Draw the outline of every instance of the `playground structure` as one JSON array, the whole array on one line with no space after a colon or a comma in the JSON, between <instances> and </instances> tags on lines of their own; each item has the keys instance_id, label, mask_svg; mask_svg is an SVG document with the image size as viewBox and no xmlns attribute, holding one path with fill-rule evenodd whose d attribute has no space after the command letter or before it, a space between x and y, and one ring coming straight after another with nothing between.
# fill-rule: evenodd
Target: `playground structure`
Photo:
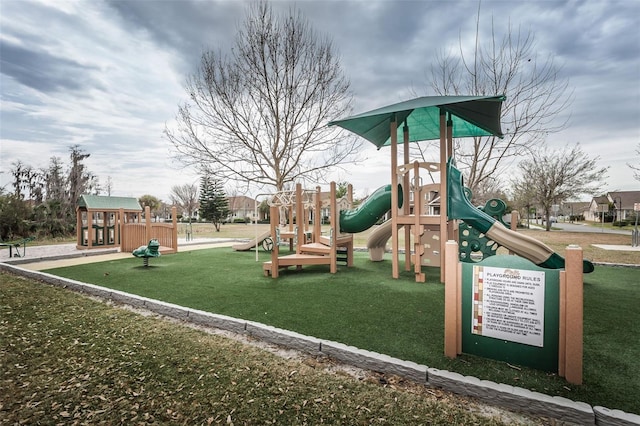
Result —
<instances>
[{"instance_id":1,"label":"playground structure","mask_svg":"<svg viewBox=\"0 0 640 426\"><path fill-rule=\"evenodd\" d=\"M263 263L263 271L265 276L279 277L279 269L294 266L299 270L305 265L329 265L331 273L337 273L338 254L341 254L348 267L353 266L353 235L342 230L340 226L339 208L347 208L351 206L352 194L350 186L346 198L336 199L336 183L331 181L329 196L325 203L324 208L328 207L330 212L329 219L331 227L328 235L322 235L321 224L323 201L319 186L315 191L303 190L301 185L297 183L295 191L283 191L276 194L269 200L270 210L270 235L274 242L271 254L271 260ZM291 252L295 249L295 253L281 256L279 247L282 240L289 240ZM309 226L310 221L313 226L310 230Z\"/></svg>"},{"instance_id":2,"label":"playground structure","mask_svg":"<svg viewBox=\"0 0 640 426\"><path fill-rule=\"evenodd\" d=\"M564 267L564 259L540 242L509 230L492 217L471 206L461 180L461 175L449 176L458 170L448 164L449 159L454 158L453 138L484 136L503 137L499 119L504 96L433 96L413 99L329 123L358 134L380 148L389 145L391 152L391 190L390 197L391 221L373 233L368 244L371 260L382 260L390 230L392 265L392 278L399 278L400 264L400 231L404 231L404 271L414 271L416 282L426 282L423 266L440 266L440 281L444 282L446 271L444 253L447 240L459 240L460 235L459 220L464 220L466 224L477 231L477 235L491 242L495 242L543 267L560 268ZM434 163L410 161L410 142L439 139L439 162ZM433 178L434 174L439 174L439 183L423 184L425 172ZM398 154L399 140L402 140L403 162L399 165ZM593 265L585 261L584 268L585 272L593 271Z\"/></svg>"},{"instance_id":3,"label":"playground structure","mask_svg":"<svg viewBox=\"0 0 640 426\"><path fill-rule=\"evenodd\" d=\"M271 261L263 264L264 273L277 278L279 267L328 264L332 273L336 273L337 247L343 247L348 259L352 259L353 239L349 234L361 232L373 226L388 210L392 219L373 231L367 243L371 261L382 261L387 242L391 238L392 278L400 278L400 253L404 253L404 269L408 272L413 270L416 282L426 282L423 266L440 266L440 281L444 282L446 271L444 255L447 240L461 241L461 259L466 262L474 261L473 254L483 258L494 254L500 246L545 268L564 269L564 259L541 242L508 229L499 219L506 205L500 200L490 200L483 211L470 204L470 191L463 187L462 177L454 164L453 137L502 136L500 117L503 96L435 96L414 99L329 123L351 131L365 138L380 148L389 145L391 150L391 184L378 189L354 211L335 203L335 182L331 190L331 230L329 236L320 236L320 223L317 217L320 210L320 189L314 199L313 191L303 191L298 185L296 190L276 194L271 202L271 230L269 234L274 241ZM439 139L439 162L410 161L410 142ZM291 252L296 246L296 253L288 256L279 256L279 242L288 238ZM280 218L286 217L287 208L289 212L289 229L279 227ZM313 231L308 230L310 210L315 210ZM402 141L403 161L399 165L398 148L400 137ZM593 265L587 261L583 263L584 273L593 272ZM292 221L294 205L296 218L304 218L294 229ZM400 248L401 230L404 234L404 248ZM251 245L256 246L259 242L257 237ZM430 183L423 182L428 175Z\"/></svg>"},{"instance_id":4,"label":"playground structure","mask_svg":"<svg viewBox=\"0 0 640 426\"><path fill-rule=\"evenodd\" d=\"M110 197L84 194L80 198L76 209L77 219L77 239L76 248L81 249L88 249L114 247L119 248L121 252L130 252L154 239L158 240L160 244L160 251L165 254L177 252L177 212L174 206L171 211L172 222L151 222L151 213L148 205L144 211L144 222L142 222L142 209L136 198L127 197Z\"/></svg>"}]
</instances>

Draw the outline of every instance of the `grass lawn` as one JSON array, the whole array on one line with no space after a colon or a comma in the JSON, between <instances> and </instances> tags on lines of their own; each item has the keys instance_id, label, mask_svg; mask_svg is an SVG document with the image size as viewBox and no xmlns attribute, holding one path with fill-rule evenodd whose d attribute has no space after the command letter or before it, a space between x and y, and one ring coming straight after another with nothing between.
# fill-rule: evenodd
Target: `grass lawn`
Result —
<instances>
[{"instance_id":1,"label":"grass lawn","mask_svg":"<svg viewBox=\"0 0 640 426\"><path fill-rule=\"evenodd\" d=\"M313 358L287 359L237 341L190 328L182 324L117 308L65 290L7 274L0 274L0 390L0 424L118 424L131 425L164 424L208 425L281 424L289 425L346 424L350 425L397 424L497 425L513 419L531 424L543 424L544 419L528 419L489 409L472 401L420 386L379 376L358 373L359 381L338 369L338 375L325 372L333 365Z\"/></svg>"},{"instance_id":2,"label":"grass lawn","mask_svg":"<svg viewBox=\"0 0 640 426\"><path fill-rule=\"evenodd\" d=\"M255 262L255 252L234 252L227 248L177 253L151 260L151 267L145 269L137 258L48 270L49 273L207 311L260 322L320 338L336 341L434 367L576 400L640 414L637 396L640 392L640 345L635 329L640 319L637 303L640 298L639 269L627 268L597 267L595 272L585 276L584 386L570 385L556 375L524 368L514 368L504 363L466 355L451 361L443 356L443 309L444 287L434 279L440 275L437 269L427 269L428 284L416 284L410 272L397 280L392 280L390 260L376 263L368 261L366 253L356 253L355 268L340 267L338 274L330 275L325 266L307 267L301 272L283 272L278 280L262 276L262 263L269 255L260 251L260 262Z\"/></svg>"}]
</instances>

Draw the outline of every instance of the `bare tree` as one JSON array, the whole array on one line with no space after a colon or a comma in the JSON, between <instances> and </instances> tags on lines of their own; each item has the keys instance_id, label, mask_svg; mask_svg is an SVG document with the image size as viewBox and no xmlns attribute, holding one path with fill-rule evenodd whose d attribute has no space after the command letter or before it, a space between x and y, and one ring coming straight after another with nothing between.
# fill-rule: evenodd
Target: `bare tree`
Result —
<instances>
[{"instance_id":1,"label":"bare tree","mask_svg":"<svg viewBox=\"0 0 640 426\"><path fill-rule=\"evenodd\" d=\"M42 173L29 165L24 164L20 159L16 162L12 163L13 168L10 170L14 180L13 184L15 196L20 199L29 199L36 205L43 203L43 189L45 184L44 182Z\"/></svg>"},{"instance_id":2,"label":"bare tree","mask_svg":"<svg viewBox=\"0 0 640 426\"><path fill-rule=\"evenodd\" d=\"M145 194L138 198L138 201L143 209L143 210L148 206L150 209L151 217L155 219L161 212L162 204L161 200L154 196L149 194Z\"/></svg>"},{"instance_id":3,"label":"bare tree","mask_svg":"<svg viewBox=\"0 0 640 426\"><path fill-rule=\"evenodd\" d=\"M105 187L105 191L107 196L111 196L111 195L113 188L113 181L111 176L107 176L107 181Z\"/></svg>"},{"instance_id":4,"label":"bare tree","mask_svg":"<svg viewBox=\"0 0 640 426\"><path fill-rule=\"evenodd\" d=\"M456 161L467 176L466 183L475 193L487 186L488 181L495 180L516 157L528 154L532 148L542 143L548 134L560 131L565 127L568 119L557 120L558 115L567 109L571 102L572 96L567 79L561 77L552 57L539 58L536 53L535 38L532 32L523 32L509 23L503 38L498 35L492 18L490 38L485 42L480 39L480 11L479 7L476 22L475 44L471 54L465 54L461 36L458 54L440 54L436 65L431 68L431 88L437 95L506 95L501 119L505 135L503 139L494 136L460 140L455 141Z\"/></svg>"},{"instance_id":5,"label":"bare tree","mask_svg":"<svg viewBox=\"0 0 640 426\"><path fill-rule=\"evenodd\" d=\"M327 122L350 112L352 98L348 80L344 77L338 57L330 40L316 34L298 11L290 10L288 15L276 16L266 1L251 4L243 26L239 30L234 47L229 55L208 50L202 56L198 71L186 80L186 89L191 101L179 106L176 129L166 126L164 133L175 149L179 161L186 165L195 165L206 174L214 173L219 179L236 181L245 185L271 186L278 190L298 180L323 180L329 169L350 162L360 143L352 135L342 139L340 129L326 127Z\"/></svg>"},{"instance_id":6,"label":"bare tree","mask_svg":"<svg viewBox=\"0 0 640 426\"><path fill-rule=\"evenodd\" d=\"M198 186L195 184L184 184L182 185L176 185L171 188L170 199L173 204L180 207L185 214L186 212L190 223L194 213L198 207Z\"/></svg>"},{"instance_id":7,"label":"bare tree","mask_svg":"<svg viewBox=\"0 0 640 426\"><path fill-rule=\"evenodd\" d=\"M634 172L634 179L640 181L640 164L636 163L636 164L627 163L628 167L630 167ZM639 156L637 160L640 159L640 142L637 147L635 152Z\"/></svg>"},{"instance_id":8,"label":"bare tree","mask_svg":"<svg viewBox=\"0 0 640 426\"><path fill-rule=\"evenodd\" d=\"M545 148L541 149L529 158L520 162L521 176L512 181L512 187L515 198L521 197L523 193L534 203L542 207L546 218L546 230L549 231L551 226L550 215L553 205L558 204L571 198L575 198L582 194L594 195L599 192L607 172L607 167L596 167L599 157L591 158L577 144L573 147L550 151Z\"/></svg>"},{"instance_id":9,"label":"bare tree","mask_svg":"<svg viewBox=\"0 0 640 426\"><path fill-rule=\"evenodd\" d=\"M90 154L83 151L78 144L69 148L70 154L70 167L67 182L67 209L72 217L74 214L77 201L82 194L88 193L92 193L98 185L96 176L87 170L87 167L83 161L90 157Z\"/></svg>"},{"instance_id":10,"label":"bare tree","mask_svg":"<svg viewBox=\"0 0 640 426\"><path fill-rule=\"evenodd\" d=\"M54 200L62 202L65 198L66 186L67 182L64 173L62 160L58 157L54 156L50 158L50 162L48 168L44 170L46 185L46 201Z\"/></svg>"}]
</instances>

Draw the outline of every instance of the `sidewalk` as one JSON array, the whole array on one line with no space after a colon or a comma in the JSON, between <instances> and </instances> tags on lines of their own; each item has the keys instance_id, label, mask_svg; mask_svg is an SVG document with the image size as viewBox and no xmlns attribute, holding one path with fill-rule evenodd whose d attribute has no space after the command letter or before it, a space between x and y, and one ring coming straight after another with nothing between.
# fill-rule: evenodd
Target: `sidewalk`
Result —
<instances>
[{"instance_id":1,"label":"sidewalk","mask_svg":"<svg viewBox=\"0 0 640 426\"><path fill-rule=\"evenodd\" d=\"M614 245L596 244L592 244L593 247L596 247L604 250L621 251L627 251L640 252L640 246L632 247L634 246L628 245Z\"/></svg>"},{"instance_id":2,"label":"sidewalk","mask_svg":"<svg viewBox=\"0 0 640 426\"><path fill-rule=\"evenodd\" d=\"M26 269L37 271L60 267L72 266L82 264L108 261L133 257L131 253L121 253L118 248L90 249L77 249L75 242L66 244L38 246L27 246L24 257L15 258L9 258L9 250L0 250L0 262L18 265ZM178 252L188 251L220 247L229 247L240 240L221 238L202 238L187 240L178 238Z\"/></svg>"}]
</instances>

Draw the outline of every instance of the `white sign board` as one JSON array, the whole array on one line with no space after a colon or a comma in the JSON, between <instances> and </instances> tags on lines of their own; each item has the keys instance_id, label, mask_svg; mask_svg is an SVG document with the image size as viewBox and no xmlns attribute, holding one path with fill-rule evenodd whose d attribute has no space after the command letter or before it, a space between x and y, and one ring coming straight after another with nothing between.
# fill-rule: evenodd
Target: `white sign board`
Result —
<instances>
[{"instance_id":1,"label":"white sign board","mask_svg":"<svg viewBox=\"0 0 640 426\"><path fill-rule=\"evenodd\" d=\"M640 211L640 203L634 203L634 211Z\"/></svg>"},{"instance_id":2,"label":"white sign board","mask_svg":"<svg viewBox=\"0 0 640 426\"><path fill-rule=\"evenodd\" d=\"M539 347L543 347L544 333L544 312L545 272L480 266L474 266L473 287L473 300L472 333L485 336Z\"/></svg>"}]
</instances>

